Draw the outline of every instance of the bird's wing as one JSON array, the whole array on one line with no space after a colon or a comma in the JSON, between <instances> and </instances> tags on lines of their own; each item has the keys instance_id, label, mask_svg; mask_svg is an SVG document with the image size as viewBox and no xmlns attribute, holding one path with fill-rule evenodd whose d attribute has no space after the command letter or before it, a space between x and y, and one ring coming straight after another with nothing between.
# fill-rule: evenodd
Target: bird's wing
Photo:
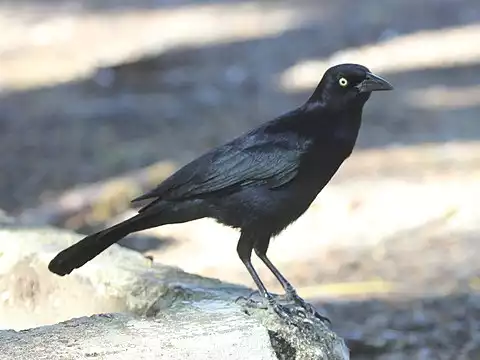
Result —
<instances>
[{"instance_id":1,"label":"bird's wing","mask_svg":"<svg viewBox=\"0 0 480 360\"><path fill-rule=\"evenodd\" d=\"M188 198L202 197L222 191L231 191L245 186L266 185L271 188L277 188L291 181L297 174L302 150L297 146L298 142L283 138L285 139L268 139L248 145L233 142L204 155L183 167L151 191L133 200L136 201L154 198L165 200L180 200Z\"/></svg>"}]
</instances>

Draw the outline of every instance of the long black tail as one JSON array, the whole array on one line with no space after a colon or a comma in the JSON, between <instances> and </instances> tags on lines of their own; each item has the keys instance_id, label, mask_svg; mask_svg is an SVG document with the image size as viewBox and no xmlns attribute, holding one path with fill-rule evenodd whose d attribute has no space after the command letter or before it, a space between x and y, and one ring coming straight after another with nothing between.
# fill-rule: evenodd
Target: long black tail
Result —
<instances>
[{"instance_id":1,"label":"long black tail","mask_svg":"<svg viewBox=\"0 0 480 360\"><path fill-rule=\"evenodd\" d=\"M62 251L49 263L48 268L51 272L61 276L71 273L74 269L79 268L94 258L109 247L120 240L127 235L133 232L149 228L156 225L150 223L149 215L139 214L125 221L99 232L89 235L75 244Z\"/></svg>"}]
</instances>

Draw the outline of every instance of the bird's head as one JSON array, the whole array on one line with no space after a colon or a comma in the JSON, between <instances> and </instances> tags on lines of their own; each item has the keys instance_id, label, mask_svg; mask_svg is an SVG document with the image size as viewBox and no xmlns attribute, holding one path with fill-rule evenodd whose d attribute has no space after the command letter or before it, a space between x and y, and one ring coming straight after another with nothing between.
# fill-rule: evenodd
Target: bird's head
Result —
<instances>
[{"instance_id":1,"label":"bird's head","mask_svg":"<svg viewBox=\"0 0 480 360\"><path fill-rule=\"evenodd\" d=\"M341 64L329 68L325 73L320 83L308 102L320 102L329 107L342 108L347 108L353 106L358 106L362 107L369 98L373 91L392 90L393 86L384 79L379 76L374 74L367 68L361 65L355 64Z\"/></svg>"}]
</instances>

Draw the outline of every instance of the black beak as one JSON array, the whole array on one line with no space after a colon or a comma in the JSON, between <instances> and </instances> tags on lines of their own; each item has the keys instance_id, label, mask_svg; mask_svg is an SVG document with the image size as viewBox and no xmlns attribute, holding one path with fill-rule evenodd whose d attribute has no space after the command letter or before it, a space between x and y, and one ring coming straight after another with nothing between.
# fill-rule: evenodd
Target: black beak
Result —
<instances>
[{"instance_id":1,"label":"black beak","mask_svg":"<svg viewBox=\"0 0 480 360\"><path fill-rule=\"evenodd\" d=\"M393 90L393 86L388 82L384 79L374 74L368 72L365 80L364 80L359 84L356 86L360 93L376 91L380 91Z\"/></svg>"}]
</instances>

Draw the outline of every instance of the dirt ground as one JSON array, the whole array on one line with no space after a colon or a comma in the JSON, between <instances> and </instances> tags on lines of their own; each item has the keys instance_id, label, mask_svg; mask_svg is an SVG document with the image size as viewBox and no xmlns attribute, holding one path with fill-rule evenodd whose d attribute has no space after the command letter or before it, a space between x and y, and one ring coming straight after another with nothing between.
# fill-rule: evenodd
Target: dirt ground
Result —
<instances>
[{"instance_id":1,"label":"dirt ground","mask_svg":"<svg viewBox=\"0 0 480 360\"><path fill-rule=\"evenodd\" d=\"M373 95L367 106L357 150L305 216L272 243L271 256L299 288L299 292L327 310L337 330L349 339L353 359L480 359L479 241L480 220L476 204L479 195L480 143L480 4L477 0L333 1L186 1L169 0L107 1L26 0L1 2L0 9L0 165L0 207L14 214L37 206L71 188L100 181L162 161L181 165L208 149L303 102L328 64L343 60L363 63L395 84L394 93ZM163 240L147 241L141 250L154 256L157 261L175 264L189 271L252 285L234 252L236 233L204 220L149 232ZM263 268L261 274L274 292L280 289ZM129 247L142 247L126 240Z\"/></svg>"}]
</instances>

